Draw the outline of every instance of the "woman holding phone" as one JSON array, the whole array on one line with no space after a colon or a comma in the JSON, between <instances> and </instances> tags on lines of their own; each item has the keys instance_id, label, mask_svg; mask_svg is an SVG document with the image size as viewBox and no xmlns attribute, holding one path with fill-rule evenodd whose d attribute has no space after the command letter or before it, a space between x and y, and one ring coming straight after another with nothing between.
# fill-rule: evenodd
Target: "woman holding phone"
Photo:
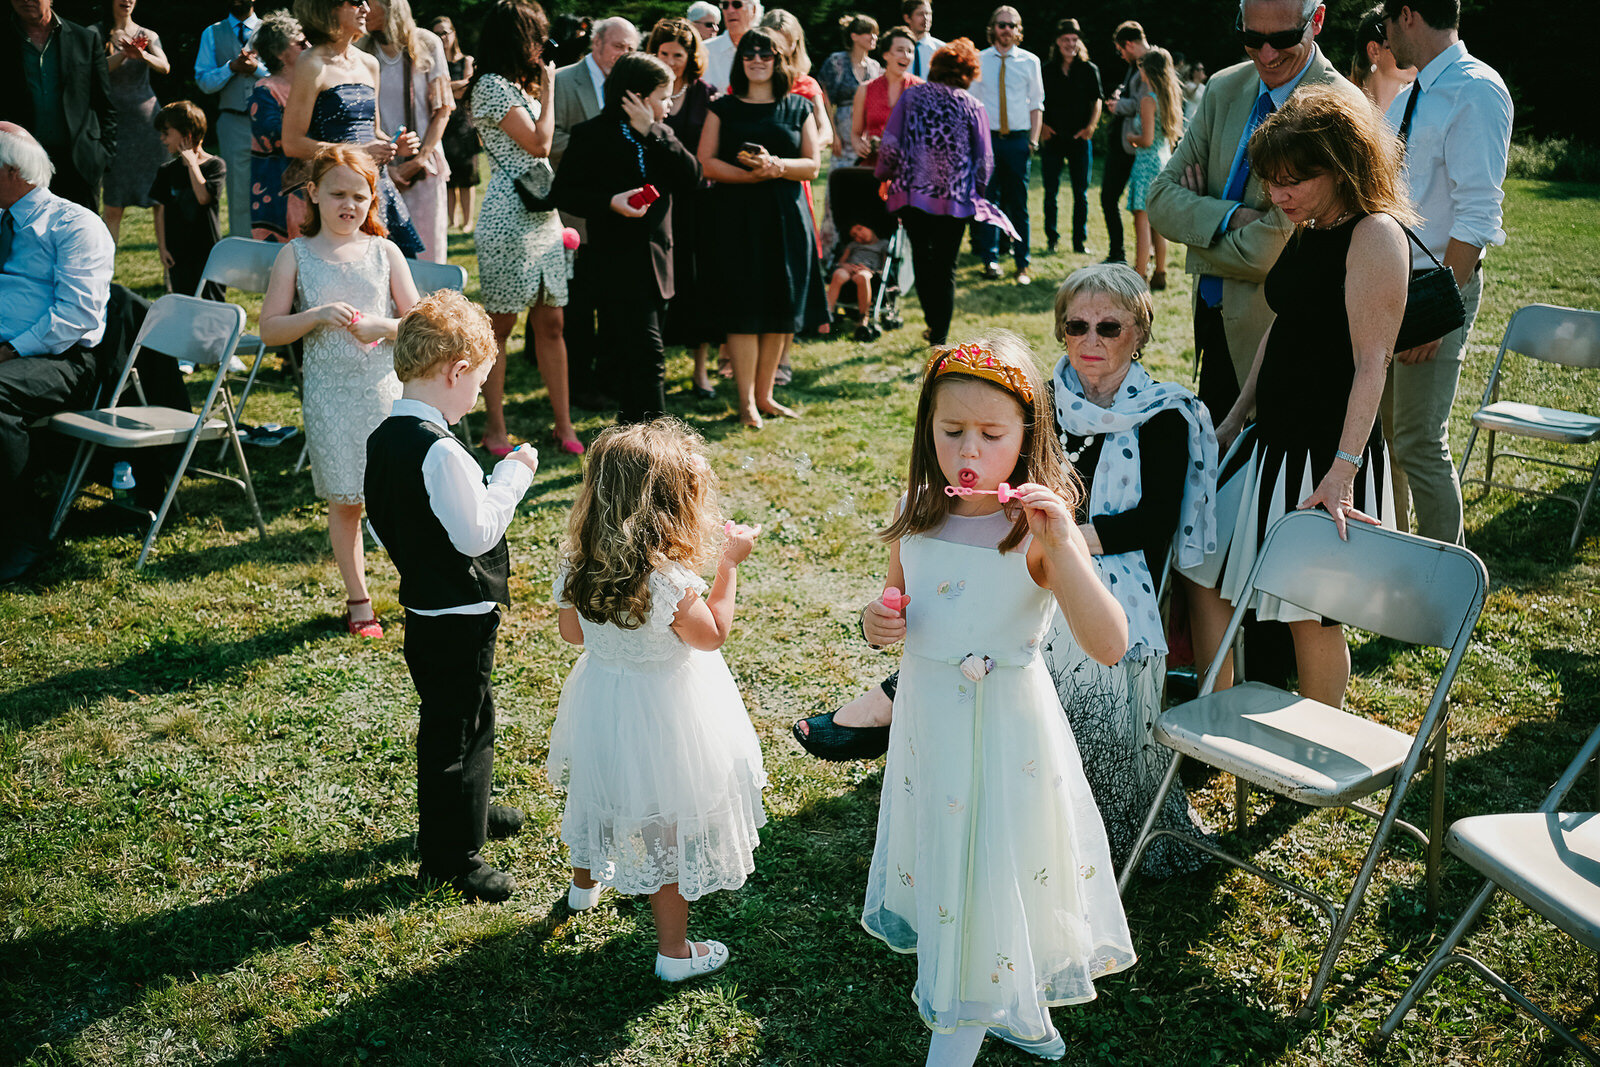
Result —
<instances>
[{"instance_id":1,"label":"woman holding phone","mask_svg":"<svg viewBox=\"0 0 1600 1067\"><path fill-rule=\"evenodd\" d=\"M759 26L746 32L735 51L730 94L712 103L697 152L706 177L713 182L711 205L719 224L724 252L707 266L721 305L739 396L739 417L746 426L759 430L765 415L795 417L796 413L773 398L774 376L786 343L809 322L825 322L826 306L813 222L801 188L819 173L821 140L811 101L790 92L791 73L774 31Z\"/></svg>"}]
</instances>

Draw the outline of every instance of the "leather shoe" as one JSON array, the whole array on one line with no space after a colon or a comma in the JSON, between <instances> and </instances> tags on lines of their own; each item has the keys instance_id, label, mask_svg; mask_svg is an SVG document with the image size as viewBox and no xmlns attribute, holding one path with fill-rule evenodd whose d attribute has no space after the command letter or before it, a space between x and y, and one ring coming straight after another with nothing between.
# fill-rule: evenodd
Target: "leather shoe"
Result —
<instances>
[{"instance_id":1,"label":"leather shoe","mask_svg":"<svg viewBox=\"0 0 1600 1067\"><path fill-rule=\"evenodd\" d=\"M525 813L520 809L511 805L497 804L490 804L488 809L487 824L487 833L490 838L497 839L508 837L520 831L525 822Z\"/></svg>"},{"instance_id":2,"label":"leather shoe","mask_svg":"<svg viewBox=\"0 0 1600 1067\"><path fill-rule=\"evenodd\" d=\"M1002 276L1000 268L997 263L986 263L983 268L982 275L985 279L994 280L999 280Z\"/></svg>"},{"instance_id":3,"label":"leather shoe","mask_svg":"<svg viewBox=\"0 0 1600 1067\"><path fill-rule=\"evenodd\" d=\"M725 945L715 940L709 940L702 942L690 942L691 955L683 959L656 954L655 975L666 982L678 982L712 973L725 965L729 958L729 952ZM706 953L698 954L698 948L702 945L706 947Z\"/></svg>"},{"instance_id":4,"label":"leather shoe","mask_svg":"<svg viewBox=\"0 0 1600 1067\"><path fill-rule=\"evenodd\" d=\"M468 901L502 902L508 899L516 889L516 882L512 875L481 862L478 866L458 875L447 877L431 874L425 870L419 872L419 880L426 889L446 884L458 892Z\"/></svg>"},{"instance_id":5,"label":"leather shoe","mask_svg":"<svg viewBox=\"0 0 1600 1067\"><path fill-rule=\"evenodd\" d=\"M41 549L26 541L16 541L0 557L0 583L17 580L25 576L43 555Z\"/></svg>"},{"instance_id":6,"label":"leather shoe","mask_svg":"<svg viewBox=\"0 0 1600 1067\"><path fill-rule=\"evenodd\" d=\"M859 759L875 759L887 753L890 728L886 726L874 727L852 727L839 724L834 721L835 712L826 712L795 722L792 726L792 734L800 745L813 756L827 761L842 762Z\"/></svg>"}]
</instances>

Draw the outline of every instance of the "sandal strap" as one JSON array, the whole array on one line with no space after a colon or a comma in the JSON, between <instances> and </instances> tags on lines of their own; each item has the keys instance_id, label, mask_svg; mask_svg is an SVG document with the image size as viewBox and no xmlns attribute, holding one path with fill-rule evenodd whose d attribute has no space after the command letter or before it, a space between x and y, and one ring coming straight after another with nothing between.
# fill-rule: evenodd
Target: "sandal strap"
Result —
<instances>
[{"instance_id":1,"label":"sandal strap","mask_svg":"<svg viewBox=\"0 0 1600 1067\"><path fill-rule=\"evenodd\" d=\"M354 600L346 599L347 606L358 606L362 604L367 604L371 603L371 597Z\"/></svg>"}]
</instances>

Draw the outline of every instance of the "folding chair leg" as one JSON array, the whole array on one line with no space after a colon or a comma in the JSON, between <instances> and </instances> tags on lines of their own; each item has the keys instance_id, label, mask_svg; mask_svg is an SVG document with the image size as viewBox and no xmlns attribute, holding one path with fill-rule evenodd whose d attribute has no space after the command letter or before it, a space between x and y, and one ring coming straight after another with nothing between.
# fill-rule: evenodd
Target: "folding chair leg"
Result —
<instances>
[{"instance_id":1,"label":"folding chair leg","mask_svg":"<svg viewBox=\"0 0 1600 1067\"><path fill-rule=\"evenodd\" d=\"M1154 825L1162 809L1165 799L1177 777L1179 768L1184 758L1180 753L1174 752L1170 765L1160 784L1125 866L1118 876L1118 888L1119 894L1125 890L1133 872L1137 869L1151 838Z\"/></svg>"},{"instance_id":2,"label":"folding chair leg","mask_svg":"<svg viewBox=\"0 0 1600 1067\"><path fill-rule=\"evenodd\" d=\"M1469 433L1469 437L1464 450L1457 474L1459 483L1465 483L1467 469L1479 429L1476 425L1472 425ZM1392 458L1388 462L1394 462Z\"/></svg>"},{"instance_id":3,"label":"folding chair leg","mask_svg":"<svg viewBox=\"0 0 1600 1067\"><path fill-rule=\"evenodd\" d=\"M229 437L240 471L241 480L253 512L258 531L263 540L266 536L266 529L253 486L252 480L232 412L227 412L231 433Z\"/></svg>"},{"instance_id":4,"label":"folding chair leg","mask_svg":"<svg viewBox=\"0 0 1600 1067\"><path fill-rule=\"evenodd\" d=\"M1249 800L1251 793L1250 784L1241 777L1236 777L1235 804L1235 828L1238 832L1246 829Z\"/></svg>"},{"instance_id":5,"label":"folding chair leg","mask_svg":"<svg viewBox=\"0 0 1600 1067\"><path fill-rule=\"evenodd\" d=\"M1487 880L1431 957L1422 971L1406 990L1399 1001L1380 1027L1379 1036L1386 1039L1392 1035L1417 1001L1440 972L1451 960L1456 948L1479 916L1497 889L1492 881Z\"/></svg>"},{"instance_id":6,"label":"folding chair leg","mask_svg":"<svg viewBox=\"0 0 1600 1067\"><path fill-rule=\"evenodd\" d=\"M1493 481L1493 467L1495 456L1495 444L1496 432L1488 431L1486 437L1487 450L1486 457L1486 467L1484 479L1486 486Z\"/></svg>"},{"instance_id":7,"label":"folding chair leg","mask_svg":"<svg viewBox=\"0 0 1600 1067\"><path fill-rule=\"evenodd\" d=\"M179 485L199 442L200 435L198 431L190 435L183 453L171 477L170 484L159 509L152 521L140 554L136 562L135 570L142 569L155 539L178 490ZM203 425L209 414L209 409L200 414L198 425Z\"/></svg>"},{"instance_id":8,"label":"folding chair leg","mask_svg":"<svg viewBox=\"0 0 1600 1067\"><path fill-rule=\"evenodd\" d=\"M303 442L301 452L292 473L299 473L305 466L308 458L309 446L308 439Z\"/></svg>"},{"instance_id":9,"label":"folding chair leg","mask_svg":"<svg viewBox=\"0 0 1600 1067\"><path fill-rule=\"evenodd\" d=\"M53 541L77 497L84 476L98 446L90 441L80 441L71 467L48 532L48 540Z\"/></svg>"},{"instance_id":10,"label":"folding chair leg","mask_svg":"<svg viewBox=\"0 0 1600 1067\"><path fill-rule=\"evenodd\" d=\"M1580 505L1572 536L1569 545L1569 551L1574 551L1581 538L1584 519L1588 508L1595 494L1597 483L1600 483L1600 459L1597 459L1588 489Z\"/></svg>"}]
</instances>

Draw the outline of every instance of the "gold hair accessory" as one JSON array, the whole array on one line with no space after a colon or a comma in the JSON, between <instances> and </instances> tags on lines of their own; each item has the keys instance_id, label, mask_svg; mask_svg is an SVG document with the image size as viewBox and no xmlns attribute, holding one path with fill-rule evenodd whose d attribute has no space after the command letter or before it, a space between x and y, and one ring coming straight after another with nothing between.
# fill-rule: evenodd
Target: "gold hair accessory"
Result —
<instances>
[{"instance_id":1,"label":"gold hair accessory","mask_svg":"<svg viewBox=\"0 0 1600 1067\"><path fill-rule=\"evenodd\" d=\"M959 346L935 349L931 360L933 376L937 377L946 373L959 372L991 381L1016 394L1031 406L1034 401L1033 390L1025 375L1017 368L997 359L989 348L977 343L968 343Z\"/></svg>"}]
</instances>

